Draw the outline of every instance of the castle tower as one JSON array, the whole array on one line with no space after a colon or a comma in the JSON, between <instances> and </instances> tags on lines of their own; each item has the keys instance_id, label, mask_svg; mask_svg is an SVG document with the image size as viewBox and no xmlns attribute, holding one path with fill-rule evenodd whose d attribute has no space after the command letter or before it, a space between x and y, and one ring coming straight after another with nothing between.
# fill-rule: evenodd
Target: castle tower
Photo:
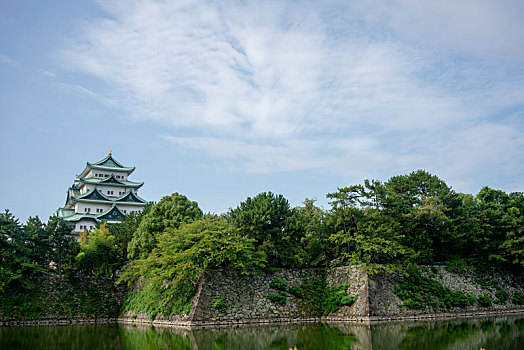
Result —
<instances>
[{"instance_id":1,"label":"castle tower","mask_svg":"<svg viewBox=\"0 0 524 350\"><path fill-rule=\"evenodd\" d=\"M136 167L125 167L114 159L110 150L108 156L95 163L87 163L86 167L74 181L73 185L68 189L66 202L64 207L57 210L57 216L74 224L73 233L77 234L85 230L90 231L95 227L97 222L104 221L111 223L120 222L126 214L141 212L147 202L137 195L137 191L144 183L128 181L128 176L134 171Z\"/></svg>"}]
</instances>

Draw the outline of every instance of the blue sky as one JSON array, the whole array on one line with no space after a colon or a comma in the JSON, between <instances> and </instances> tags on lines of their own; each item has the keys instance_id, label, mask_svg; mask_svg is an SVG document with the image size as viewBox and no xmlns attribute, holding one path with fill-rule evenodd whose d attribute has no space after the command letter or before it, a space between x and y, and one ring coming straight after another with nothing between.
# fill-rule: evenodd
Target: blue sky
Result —
<instances>
[{"instance_id":1,"label":"blue sky","mask_svg":"<svg viewBox=\"0 0 524 350\"><path fill-rule=\"evenodd\" d=\"M306 198L315 198L326 208L325 194L370 178L381 179L423 168L443 179L457 191L475 193L485 185L510 192L524 190L524 9L523 1L347 1L69 1L3 0L0 4L0 165L0 209L8 208L23 220L36 214L45 219L65 202L65 191L86 164L104 158L110 147L119 162L138 167L130 179L146 182L139 195L154 202L175 191L187 195L205 211L221 213L250 196L268 190L283 194L296 206Z\"/></svg>"}]
</instances>

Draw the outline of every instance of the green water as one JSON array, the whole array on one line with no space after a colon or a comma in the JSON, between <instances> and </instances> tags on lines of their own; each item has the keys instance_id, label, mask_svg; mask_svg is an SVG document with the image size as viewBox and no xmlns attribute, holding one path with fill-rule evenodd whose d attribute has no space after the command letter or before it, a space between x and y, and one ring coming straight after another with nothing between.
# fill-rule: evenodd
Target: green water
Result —
<instances>
[{"instance_id":1,"label":"green water","mask_svg":"<svg viewBox=\"0 0 524 350\"><path fill-rule=\"evenodd\" d=\"M50 326L0 327L0 349L173 349L287 349L291 348L304 349L464 349L524 349L524 316L440 321L395 322L368 325L354 324L311 324L223 327L198 329L162 328L121 325Z\"/></svg>"}]
</instances>

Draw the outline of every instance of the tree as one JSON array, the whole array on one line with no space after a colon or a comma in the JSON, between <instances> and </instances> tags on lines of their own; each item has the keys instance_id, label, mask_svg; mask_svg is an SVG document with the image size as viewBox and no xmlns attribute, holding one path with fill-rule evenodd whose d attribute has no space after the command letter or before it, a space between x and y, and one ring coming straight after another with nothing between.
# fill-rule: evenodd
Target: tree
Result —
<instances>
[{"instance_id":1,"label":"tree","mask_svg":"<svg viewBox=\"0 0 524 350\"><path fill-rule=\"evenodd\" d=\"M330 227L332 232L329 238L330 242L334 244L335 251L334 254L336 262L346 261L350 259L353 251L358 248L354 245L354 236L358 229L359 223L361 219L362 211L357 206L360 196L361 186L349 186L351 187L339 188L337 192L327 194L326 197L331 200L331 209L327 218Z\"/></svg>"},{"instance_id":2,"label":"tree","mask_svg":"<svg viewBox=\"0 0 524 350\"><path fill-rule=\"evenodd\" d=\"M49 253L50 249L49 238L46 234L45 228L45 224L40 220L38 216L33 217L29 217L26 224L23 228L24 243L28 253L28 257L31 262L43 269L48 269L50 260Z\"/></svg>"},{"instance_id":3,"label":"tree","mask_svg":"<svg viewBox=\"0 0 524 350\"><path fill-rule=\"evenodd\" d=\"M304 232L303 236L301 239L301 245L305 255L301 260L307 265L314 265L325 264L330 260L329 251L329 241L328 243L329 232L326 225L326 214L324 210L314 204L316 200L306 198L302 207L297 208L297 214Z\"/></svg>"},{"instance_id":4,"label":"tree","mask_svg":"<svg viewBox=\"0 0 524 350\"><path fill-rule=\"evenodd\" d=\"M230 210L229 216L235 226L239 229L241 233L254 240L255 248L265 254L270 265L275 266L286 267L297 266L301 264L300 257L304 255L300 250L300 242L303 235L303 227L300 226L300 222L297 211L291 209L288 201L281 195L276 195L271 192L263 192L252 198L248 197L245 201L241 202L237 208Z\"/></svg>"},{"instance_id":5,"label":"tree","mask_svg":"<svg viewBox=\"0 0 524 350\"><path fill-rule=\"evenodd\" d=\"M22 227L19 222L9 210L5 210L5 212L0 214L0 293L4 292L7 287L17 282L21 283L22 285L26 284L26 280L24 278L24 273L27 268L28 261L20 250L19 238L22 236Z\"/></svg>"},{"instance_id":6,"label":"tree","mask_svg":"<svg viewBox=\"0 0 524 350\"><path fill-rule=\"evenodd\" d=\"M119 255L118 249L117 249L115 237L111 235L104 222L100 227L95 229L89 233L85 232L81 234L80 245L80 252L75 258L80 268L88 273L98 275L104 275L113 276L117 269L121 266L123 262Z\"/></svg>"},{"instance_id":7,"label":"tree","mask_svg":"<svg viewBox=\"0 0 524 350\"><path fill-rule=\"evenodd\" d=\"M385 212L401 224L400 228L404 237L403 244L417 251L417 261L422 262L430 262L437 258L444 258L446 243L451 242L449 217L453 215L460 203L457 194L441 179L423 170L418 170L407 175L393 176L384 185L382 201Z\"/></svg>"},{"instance_id":8,"label":"tree","mask_svg":"<svg viewBox=\"0 0 524 350\"><path fill-rule=\"evenodd\" d=\"M254 240L241 235L239 231L222 217L214 217L210 216L182 225L178 228L168 228L157 237L158 244L146 258L130 261L125 268L119 282L133 283L139 279L143 281L142 286L148 290L148 295L158 295L156 299L148 298L146 310L161 309L163 314L167 316L181 311L195 293L197 285L202 276L214 268L221 267L234 268L245 274L251 271L259 270L264 267L265 257L263 253L255 251ZM159 300L163 304L158 306Z\"/></svg>"},{"instance_id":9,"label":"tree","mask_svg":"<svg viewBox=\"0 0 524 350\"><path fill-rule=\"evenodd\" d=\"M119 223L115 223L108 226L109 231L115 238L115 243L118 248L120 255L124 261L127 260L127 256L128 246L133 237L138 229L141 222L145 215L149 213L153 205L153 202L148 202L144 208L140 212L136 213L130 213L126 215L123 221Z\"/></svg>"},{"instance_id":10,"label":"tree","mask_svg":"<svg viewBox=\"0 0 524 350\"><path fill-rule=\"evenodd\" d=\"M356 185L339 189L337 192L326 195L331 201L332 208L327 218L328 224L332 230L329 240L335 248L334 263L347 262L358 264L370 264L391 262L396 260L410 258L414 253L402 244L403 237L401 233L400 226L386 211L379 209L381 205L379 199L379 189L382 188L380 183L376 181L366 181L364 185Z\"/></svg>"},{"instance_id":11,"label":"tree","mask_svg":"<svg viewBox=\"0 0 524 350\"><path fill-rule=\"evenodd\" d=\"M509 195L502 191L484 187L477 195L477 199L479 204L478 219L480 228L479 243L477 247L475 257L480 261L487 256L489 261L499 264L521 268L524 266L524 249L522 244L524 241L524 218L521 211L524 200L521 193L513 193Z\"/></svg>"},{"instance_id":12,"label":"tree","mask_svg":"<svg viewBox=\"0 0 524 350\"><path fill-rule=\"evenodd\" d=\"M128 255L130 259L145 258L156 245L158 235L168 228L178 228L181 224L190 222L196 219L202 218L203 214L197 203L193 201L188 200L186 196L175 193L170 196L163 197L158 203L153 206L149 212L144 215L135 233L128 246Z\"/></svg>"},{"instance_id":13,"label":"tree","mask_svg":"<svg viewBox=\"0 0 524 350\"><path fill-rule=\"evenodd\" d=\"M51 215L45 228L45 232L49 239L51 260L55 263L58 269L60 279L65 266L67 268L74 266L75 258L78 253L79 247L78 243L75 238L71 235L72 229L72 225L62 219Z\"/></svg>"}]
</instances>

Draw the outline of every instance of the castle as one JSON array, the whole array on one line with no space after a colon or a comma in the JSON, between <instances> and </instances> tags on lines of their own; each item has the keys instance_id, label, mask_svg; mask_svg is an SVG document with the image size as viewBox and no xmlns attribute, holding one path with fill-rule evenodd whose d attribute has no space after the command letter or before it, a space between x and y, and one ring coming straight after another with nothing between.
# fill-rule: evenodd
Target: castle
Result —
<instances>
[{"instance_id":1,"label":"castle","mask_svg":"<svg viewBox=\"0 0 524 350\"><path fill-rule=\"evenodd\" d=\"M64 207L57 210L57 216L74 224L73 234L78 234L85 230L90 231L95 228L97 222L104 221L111 223L120 222L126 214L141 212L147 202L137 195L137 190L143 186L143 182L128 181L128 176L134 171L136 167L125 167L114 159L110 150L108 156L95 163L87 162L85 169L78 175L73 184L67 191L67 199Z\"/></svg>"}]
</instances>

